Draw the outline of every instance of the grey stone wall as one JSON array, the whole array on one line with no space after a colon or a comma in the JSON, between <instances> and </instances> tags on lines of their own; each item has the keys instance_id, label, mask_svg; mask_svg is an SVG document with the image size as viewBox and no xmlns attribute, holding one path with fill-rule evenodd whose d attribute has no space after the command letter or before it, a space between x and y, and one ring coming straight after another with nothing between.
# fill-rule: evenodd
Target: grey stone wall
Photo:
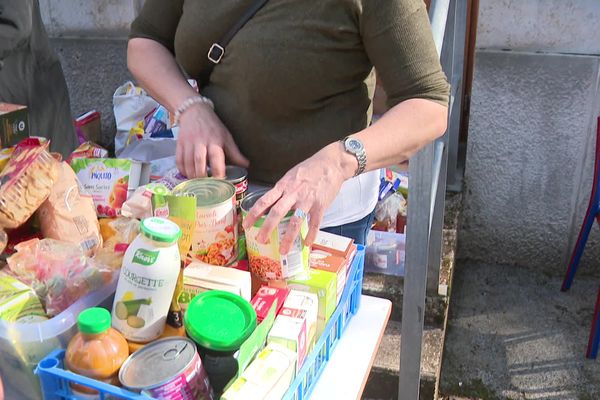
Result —
<instances>
[{"instance_id":1,"label":"grey stone wall","mask_svg":"<svg viewBox=\"0 0 600 400\"><path fill-rule=\"evenodd\" d=\"M473 90L465 182L464 218L459 242L461 257L479 259L491 262L529 266L550 273L563 273L567 254L585 213L591 187L593 163L593 145L595 141L595 121L592 129L592 120L599 110L594 103L598 95L599 58L595 57L515 52L478 51ZM594 229L584 263L598 266L600 230Z\"/></svg>"}]
</instances>

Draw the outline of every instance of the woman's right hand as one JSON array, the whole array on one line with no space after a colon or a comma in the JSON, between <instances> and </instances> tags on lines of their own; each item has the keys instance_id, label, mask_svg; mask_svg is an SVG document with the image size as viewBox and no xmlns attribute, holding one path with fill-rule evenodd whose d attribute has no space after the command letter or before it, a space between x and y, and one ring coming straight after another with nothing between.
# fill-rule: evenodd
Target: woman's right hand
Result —
<instances>
[{"instance_id":1,"label":"woman's right hand","mask_svg":"<svg viewBox=\"0 0 600 400\"><path fill-rule=\"evenodd\" d=\"M194 105L185 111L179 119L179 134L177 142L176 157L177 167L186 177L191 178L203 177L207 175L207 165L210 165L212 175L216 177L225 177L226 160L231 164L245 167L249 167L249 161L244 157L235 143L232 136L211 107L203 103Z\"/></svg>"}]
</instances>

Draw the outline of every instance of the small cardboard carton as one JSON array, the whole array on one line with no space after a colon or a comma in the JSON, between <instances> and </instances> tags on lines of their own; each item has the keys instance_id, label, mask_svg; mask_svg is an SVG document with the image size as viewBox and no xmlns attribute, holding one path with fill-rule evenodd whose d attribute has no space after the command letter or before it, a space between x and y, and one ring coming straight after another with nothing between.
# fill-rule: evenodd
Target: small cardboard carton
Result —
<instances>
[{"instance_id":1,"label":"small cardboard carton","mask_svg":"<svg viewBox=\"0 0 600 400\"><path fill-rule=\"evenodd\" d=\"M266 286L262 286L257 293L252 299L251 303L257 314L257 318L260 323L267 315L272 306L276 303L276 315L278 315L290 291L288 288L279 288Z\"/></svg>"},{"instance_id":2,"label":"small cardboard carton","mask_svg":"<svg viewBox=\"0 0 600 400\"><path fill-rule=\"evenodd\" d=\"M268 344L275 343L296 353L297 357L296 370L300 369L307 354L308 347L307 342L308 335L307 310L288 308L284 305L280 313L276 318L267 340Z\"/></svg>"},{"instance_id":3,"label":"small cardboard carton","mask_svg":"<svg viewBox=\"0 0 600 400\"><path fill-rule=\"evenodd\" d=\"M320 250L312 250L310 257L310 262L311 268L316 269L335 276L336 286L336 304L339 304L346 282L348 265L349 263L347 259L324 252Z\"/></svg>"},{"instance_id":4,"label":"small cardboard carton","mask_svg":"<svg viewBox=\"0 0 600 400\"><path fill-rule=\"evenodd\" d=\"M317 334L316 339L318 339L324 330L329 319L335 310L337 304L336 301L337 296L336 285L337 278L334 274L311 268L307 277L288 280L288 288L295 289L316 294L318 298L318 311Z\"/></svg>"},{"instance_id":5,"label":"small cardboard carton","mask_svg":"<svg viewBox=\"0 0 600 400\"><path fill-rule=\"evenodd\" d=\"M311 352L316 338L318 315L318 298L316 294L312 293L295 290L291 290L284 304L284 308L302 310L306 311L307 339L307 354Z\"/></svg>"},{"instance_id":6,"label":"small cardboard carton","mask_svg":"<svg viewBox=\"0 0 600 400\"><path fill-rule=\"evenodd\" d=\"M30 133L28 113L27 106L0 102L0 148L6 148L15 145L23 139L29 137Z\"/></svg>"},{"instance_id":7,"label":"small cardboard carton","mask_svg":"<svg viewBox=\"0 0 600 400\"><path fill-rule=\"evenodd\" d=\"M222 395L221 400L279 400L284 396L290 385L294 377L295 371L296 357L295 353L286 348L270 342L257 356L244 372L241 377L237 378Z\"/></svg>"},{"instance_id":8,"label":"small cardboard carton","mask_svg":"<svg viewBox=\"0 0 600 400\"><path fill-rule=\"evenodd\" d=\"M345 258L349 258L353 244L353 239L337 235L322 231L318 231L315 241L312 246L312 250L321 250L331 254Z\"/></svg>"},{"instance_id":9,"label":"small cardboard carton","mask_svg":"<svg viewBox=\"0 0 600 400\"><path fill-rule=\"evenodd\" d=\"M184 288L178 299L179 304L183 310L186 310L192 299L199 294L209 290L221 290L236 294L250 302L251 282L250 273L246 271L242 271L234 268L215 266L199 262L193 262L184 269L183 276ZM264 317L269 312L269 308L266 308Z\"/></svg>"}]
</instances>

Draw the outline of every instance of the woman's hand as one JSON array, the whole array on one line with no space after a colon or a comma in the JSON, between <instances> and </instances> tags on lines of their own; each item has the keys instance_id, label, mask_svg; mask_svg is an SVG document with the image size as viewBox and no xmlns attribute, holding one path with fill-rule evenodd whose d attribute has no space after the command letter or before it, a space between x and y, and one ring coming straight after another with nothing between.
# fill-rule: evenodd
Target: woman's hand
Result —
<instances>
[{"instance_id":1,"label":"woman's hand","mask_svg":"<svg viewBox=\"0 0 600 400\"><path fill-rule=\"evenodd\" d=\"M230 133L210 107L205 104L196 104L184 112L181 116L179 124L179 136L177 141L176 160L178 169L188 178L203 177L207 175L207 165L210 165L212 175L216 177L225 177L226 159L232 164L248 168L249 161L241 154Z\"/></svg>"},{"instance_id":2,"label":"woman's hand","mask_svg":"<svg viewBox=\"0 0 600 400\"><path fill-rule=\"evenodd\" d=\"M281 178L274 187L259 199L246 216L243 222L244 229L248 229L268 210L268 215L257 236L259 242L266 243L273 230L290 210L297 211L291 219L287 231L280 245L280 254L287 254L300 231L303 219L299 214L306 213L309 217L309 230L304 242L308 246L312 245L321 223L325 212L337 195L344 181L353 175L357 163L354 158L343 151L341 143L334 143L324 148L313 156L294 167Z\"/></svg>"}]
</instances>

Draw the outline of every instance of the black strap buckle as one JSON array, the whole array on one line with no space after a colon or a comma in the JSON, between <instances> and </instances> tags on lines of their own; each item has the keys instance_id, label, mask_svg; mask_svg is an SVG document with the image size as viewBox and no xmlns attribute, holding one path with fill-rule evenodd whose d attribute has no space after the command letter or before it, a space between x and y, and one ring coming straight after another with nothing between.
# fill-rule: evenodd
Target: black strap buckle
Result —
<instances>
[{"instance_id":1,"label":"black strap buckle","mask_svg":"<svg viewBox=\"0 0 600 400\"><path fill-rule=\"evenodd\" d=\"M218 43L214 43L210 48L207 55L208 59L215 64L218 64L221 60L225 53L225 49L220 45Z\"/></svg>"}]
</instances>

